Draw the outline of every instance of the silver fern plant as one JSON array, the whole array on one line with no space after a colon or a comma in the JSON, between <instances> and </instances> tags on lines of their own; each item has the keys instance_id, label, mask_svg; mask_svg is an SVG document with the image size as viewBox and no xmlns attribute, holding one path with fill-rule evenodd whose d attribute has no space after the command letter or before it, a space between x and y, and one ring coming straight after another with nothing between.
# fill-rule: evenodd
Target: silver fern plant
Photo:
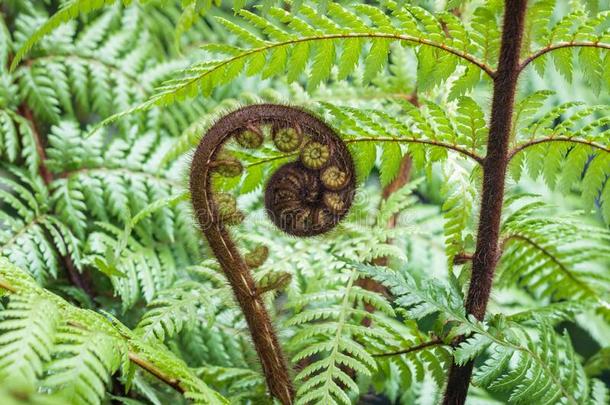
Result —
<instances>
[{"instance_id":1,"label":"silver fern plant","mask_svg":"<svg viewBox=\"0 0 610 405\"><path fill-rule=\"evenodd\" d=\"M394 403L436 403L442 401L449 374L476 360L468 398L475 403L606 403L608 399L608 285L610 201L608 115L610 63L607 2L527 1L519 66L522 75L510 127L507 185L498 231L500 253L488 312L479 320L464 308L471 276L491 122L488 101L498 75L504 7L501 1L266 2L262 4L148 1L132 2L76 0L53 2L11 0L0 5L0 286L4 295L0 309L0 394L5 403L260 403L271 403L243 318L214 259L193 225L185 178L190 152L217 116L243 105L264 101L302 105L327 119L345 139L355 160L360 197L346 222L327 237L299 241L275 230L262 214L261 187L285 156L266 148L247 154L234 150L246 170L217 187L238 192L247 221L232 231L245 253L266 245L270 256L254 272L293 368L298 403L357 403L384 396Z\"/></svg>"}]
</instances>

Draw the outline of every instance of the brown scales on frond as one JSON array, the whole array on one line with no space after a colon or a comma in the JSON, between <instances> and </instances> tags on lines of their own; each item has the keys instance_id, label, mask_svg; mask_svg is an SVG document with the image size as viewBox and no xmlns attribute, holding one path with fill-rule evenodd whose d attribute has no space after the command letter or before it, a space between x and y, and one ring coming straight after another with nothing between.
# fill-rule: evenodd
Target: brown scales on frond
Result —
<instances>
[{"instance_id":1,"label":"brown scales on frond","mask_svg":"<svg viewBox=\"0 0 610 405\"><path fill-rule=\"evenodd\" d=\"M241 256L224 225L234 225L243 218L231 196L214 192L212 188L212 176L230 177L240 173L241 165L223 147L232 138L242 148L250 149L261 147L266 133L271 133L270 140L280 152L295 155L295 160L280 167L268 181L265 192L265 206L270 219L284 232L297 236L312 236L324 233L336 226L347 213L353 201L356 186L354 165L348 149L334 131L318 118L300 109L279 105L261 104L242 108L224 116L210 128L201 141L193 157L190 176L191 197L197 220L224 272L244 313L271 394L285 404L292 404L294 397L294 390L289 375L287 363L259 291L250 272L251 264Z\"/></svg>"}]
</instances>

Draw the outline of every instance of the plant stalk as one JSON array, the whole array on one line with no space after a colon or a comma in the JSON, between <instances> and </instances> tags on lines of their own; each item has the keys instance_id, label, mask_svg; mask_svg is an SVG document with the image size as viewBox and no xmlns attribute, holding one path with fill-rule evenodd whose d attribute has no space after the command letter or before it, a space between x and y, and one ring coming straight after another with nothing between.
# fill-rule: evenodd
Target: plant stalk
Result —
<instances>
[{"instance_id":1,"label":"plant stalk","mask_svg":"<svg viewBox=\"0 0 610 405\"><path fill-rule=\"evenodd\" d=\"M476 249L472 259L472 274L465 306L467 313L474 315L478 320L483 320L490 295L494 273L500 255L499 239L506 173L509 160L509 141L515 95L519 73L519 60L523 34L527 0L506 0L500 53L498 67L493 79L493 96L490 127L487 148L487 154L483 164L483 179L482 196ZM473 362L471 361L462 366L453 364L450 370L443 405L462 405L465 401L473 369Z\"/></svg>"}]
</instances>

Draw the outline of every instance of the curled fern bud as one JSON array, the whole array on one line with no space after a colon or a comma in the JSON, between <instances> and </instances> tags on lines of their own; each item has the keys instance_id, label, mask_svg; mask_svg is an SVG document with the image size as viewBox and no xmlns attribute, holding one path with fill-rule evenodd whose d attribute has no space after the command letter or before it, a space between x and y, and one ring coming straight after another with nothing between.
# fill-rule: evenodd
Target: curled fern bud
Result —
<instances>
[{"instance_id":1,"label":"curled fern bud","mask_svg":"<svg viewBox=\"0 0 610 405\"><path fill-rule=\"evenodd\" d=\"M292 274L285 272L270 272L263 277L259 282L257 290L259 294L262 294L271 291L276 291L281 290L287 287L290 283L292 279Z\"/></svg>"},{"instance_id":2,"label":"curled fern bud","mask_svg":"<svg viewBox=\"0 0 610 405\"><path fill-rule=\"evenodd\" d=\"M236 135L236 139L239 145L245 148L254 149L258 148L263 144L264 138L262 131L257 127L253 125L248 125L246 130L241 132Z\"/></svg>"},{"instance_id":3,"label":"curled fern bud","mask_svg":"<svg viewBox=\"0 0 610 405\"><path fill-rule=\"evenodd\" d=\"M319 169L323 167L328 161L330 156L330 152L329 147L325 145L318 142L312 141L305 145L301 153L301 160L306 167L312 169Z\"/></svg>"},{"instance_id":4,"label":"curled fern bud","mask_svg":"<svg viewBox=\"0 0 610 405\"><path fill-rule=\"evenodd\" d=\"M295 127L297 128L290 127L274 128L273 135L273 139L274 143L278 150L288 153L289 152L293 152L298 149L301 145L303 140L303 136L299 126Z\"/></svg>"},{"instance_id":5,"label":"curled fern bud","mask_svg":"<svg viewBox=\"0 0 610 405\"><path fill-rule=\"evenodd\" d=\"M323 199L324 203L329 210L336 213L342 212L345 208L345 204L340 194L332 192L328 192L324 194Z\"/></svg>"},{"instance_id":6,"label":"curled fern bud","mask_svg":"<svg viewBox=\"0 0 610 405\"><path fill-rule=\"evenodd\" d=\"M225 177L236 177L242 174L243 168L242 164L238 160L231 156L227 154L221 154L218 159L212 163L215 172Z\"/></svg>"},{"instance_id":7,"label":"curled fern bud","mask_svg":"<svg viewBox=\"0 0 610 405\"><path fill-rule=\"evenodd\" d=\"M321 180L326 187L331 190L339 190L343 188L347 185L349 181L349 177L347 173L336 166L333 165L323 170L320 176Z\"/></svg>"},{"instance_id":8,"label":"curled fern bud","mask_svg":"<svg viewBox=\"0 0 610 405\"><path fill-rule=\"evenodd\" d=\"M229 194L225 193L221 193L216 196L216 202L219 216L222 221L228 225L238 225L243 221L244 217L243 213L237 209L237 206L235 198Z\"/></svg>"},{"instance_id":9,"label":"curled fern bud","mask_svg":"<svg viewBox=\"0 0 610 405\"><path fill-rule=\"evenodd\" d=\"M244 313L270 392L284 404L294 404L294 392L285 358L261 296L261 289L256 286L249 268L261 264L268 252L263 246L242 258L225 225L242 222L243 215L238 209L234 198L227 194L215 193L212 186L212 173L236 175L242 172L241 164L223 152L223 147L232 137L242 146L251 148L260 146L264 142L263 127L271 128L275 145L280 151L300 153L298 158L279 167L268 181L265 190L265 208L272 222L286 233L297 236L319 235L335 227L346 215L353 201L356 186L354 165L347 147L332 129L318 118L302 110L281 105L261 104L239 109L221 118L203 137L193 157L190 175L191 196L197 220L224 272ZM262 290L280 288L289 282L289 275L282 275L279 279L269 283Z\"/></svg>"},{"instance_id":10,"label":"curled fern bud","mask_svg":"<svg viewBox=\"0 0 610 405\"><path fill-rule=\"evenodd\" d=\"M244 256L244 259L249 268L257 268L261 266L267 259L269 254L269 250L267 246L263 245L259 245L253 250L249 253Z\"/></svg>"}]
</instances>

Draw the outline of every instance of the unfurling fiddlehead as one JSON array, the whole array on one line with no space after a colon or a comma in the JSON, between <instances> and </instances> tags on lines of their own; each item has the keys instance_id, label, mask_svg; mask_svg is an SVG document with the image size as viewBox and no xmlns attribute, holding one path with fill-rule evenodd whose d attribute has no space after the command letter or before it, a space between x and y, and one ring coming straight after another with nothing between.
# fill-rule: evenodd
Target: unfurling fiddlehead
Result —
<instances>
[{"instance_id":1,"label":"unfurling fiddlehead","mask_svg":"<svg viewBox=\"0 0 610 405\"><path fill-rule=\"evenodd\" d=\"M223 270L244 313L271 394L286 404L292 403L294 394L286 362L261 296L261 289L256 286L250 272L252 258L241 256L224 225L240 223L244 216L237 208L235 198L229 194L214 192L212 185L214 176L234 177L240 174L244 166L226 149L232 139L236 147L246 151L259 148L267 141L274 148L295 159L276 170L267 183L265 193L265 207L270 219L284 232L297 236L315 236L330 230L345 216L353 200L355 188L355 172L353 162L347 148L334 131L323 122L305 111L281 105L262 104L245 107L224 116L205 134L194 155L191 167L190 184L192 200L198 222Z\"/></svg>"}]
</instances>

